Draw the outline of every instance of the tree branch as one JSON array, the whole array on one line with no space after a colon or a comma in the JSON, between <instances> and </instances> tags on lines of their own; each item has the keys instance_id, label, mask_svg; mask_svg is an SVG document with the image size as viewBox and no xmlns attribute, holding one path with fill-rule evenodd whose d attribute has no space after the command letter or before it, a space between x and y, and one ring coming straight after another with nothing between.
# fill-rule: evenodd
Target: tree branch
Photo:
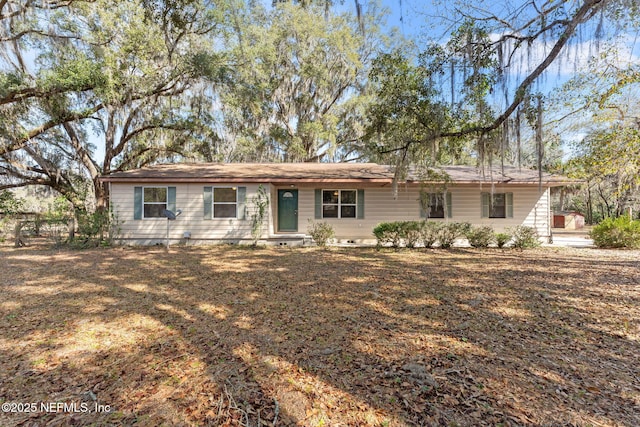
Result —
<instances>
[{"instance_id":1,"label":"tree branch","mask_svg":"<svg viewBox=\"0 0 640 427\"><path fill-rule=\"evenodd\" d=\"M104 108L103 104L98 104L98 105L80 112L71 113L57 120L51 120L48 122L31 130L24 136L12 142L0 147L0 156L3 156L10 152L24 148L28 144L30 140L55 127L65 123L87 118L96 112Z\"/></svg>"},{"instance_id":2,"label":"tree branch","mask_svg":"<svg viewBox=\"0 0 640 427\"><path fill-rule=\"evenodd\" d=\"M71 123L68 122L63 124L63 126L69 137L69 141L75 152L79 157L81 162L87 169L92 178L98 177L100 173L99 165L94 161L89 153L85 147L80 141L76 132Z\"/></svg>"},{"instance_id":3,"label":"tree branch","mask_svg":"<svg viewBox=\"0 0 640 427\"><path fill-rule=\"evenodd\" d=\"M62 8L70 7L73 3L81 1L87 3L93 3L95 0L72 0L57 2L59 1L39 1L33 2L29 1L25 2L26 6L11 12L6 13L1 13L3 8L7 4L7 0L2 0L0 3L0 21L18 16L24 14L30 7L39 9L52 10Z\"/></svg>"},{"instance_id":4,"label":"tree branch","mask_svg":"<svg viewBox=\"0 0 640 427\"><path fill-rule=\"evenodd\" d=\"M72 91L75 92L84 92L93 89L93 85L89 85L78 88L60 87L45 91L43 91L36 87L26 88L10 92L0 99L0 106L3 105L31 98L43 98Z\"/></svg>"},{"instance_id":5,"label":"tree branch","mask_svg":"<svg viewBox=\"0 0 640 427\"><path fill-rule=\"evenodd\" d=\"M482 134L490 132L496 129L504 123L514 112L524 100L528 90L534 81L553 63L576 30L578 26L594 16L600 9L605 4L606 0L587 0L578 10L572 19L567 21L565 29L558 39L549 53L544 59L522 82L517 88L514 99L501 115L496 118L493 122L485 126L475 126L457 131L447 132L443 132L439 137L460 137L472 134Z\"/></svg>"},{"instance_id":6,"label":"tree branch","mask_svg":"<svg viewBox=\"0 0 640 427\"><path fill-rule=\"evenodd\" d=\"M168 124L160 123L155 124L148 124L140 127L132 131L127 134L122 136L120 141L118 145L114 150L116 156L122 153L122 152L126 147L129 141L138 135L139 135L150 130L161 129L171 130L176 131L181 131L188 130L188 128L184 126Z\"/></svg>"},{"instance_id":7,"label":"tree branch","mask_svg":"<svg viewBox=\"0 0 640 427\"><path fill-rule=\"evenodd\" d=\"M0 38L0 43L19 40L21 38L26 35L31 34L47 37L52 39L69 40L82 40L82 38L78 36L65 35L50 33L35 29L27 29L4 38Z\"/></svg>"},{"instance_id":8,"label":"tree branch","mask_svg":"<svg viewBox=\"0 0 640 427\"><path fill-rule=\"evenodd\" d=\"M34 185L41 185L50 186L51 182L47 180L41 178L35 179L37 178L32 178L28 180L16 183L0 184L0 190L4 190L14 188L20 188L29 186Z\"/></svg>"},{"instance_id":9,"label":"tree branch","mask_svg":"<svg viewBox=\"0 0 640 427\"><path fill-rule=\"evenodd\" d=\"M130 128L135 116L137 115L140 110L141 105L137 105L134 109L130 111L124 124L122 128L122 135L118 144L113 147L112 154L115 156L119 155L123 150L127 141L125 138L129 133Z\"/></svg>"}]
</instances>

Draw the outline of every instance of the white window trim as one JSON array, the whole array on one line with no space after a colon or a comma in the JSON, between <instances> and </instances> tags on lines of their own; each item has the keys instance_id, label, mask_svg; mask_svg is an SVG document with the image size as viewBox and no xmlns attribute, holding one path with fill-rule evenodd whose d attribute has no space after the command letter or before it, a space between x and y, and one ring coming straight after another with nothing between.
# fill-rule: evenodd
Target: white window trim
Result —
<instances>
[{"instance_id":1,"label":"white window trim","mask_svg":"<svg viewBox=\"0 0 640 427\"><path fill-rule=\"evenodd\" d=\"M321 207L322 217L324 219L358 219L358 193L357 189L322 189ZM329 191L333 192L337 191L339 192L338 199L338 203L324 203L324 192ZM354 203L342 203L342 191L354 191L356 199ZM338 217L324 217L324 206L337 206ZM355 214L353 217L347 217L343 218L341 215L341 206L353 206Z\"/></svg>"},{"instance_id":2,"label":"white window trim","mask_svg":"<svg viewBox=\"0 0 640 427\"><path fill-rule=\"evenodd\" d=\"M161 216L157 217L145 217L145 205L157 205L164 204L166 210L168 205L169 190L169 186L142 186L142 220L166 220L166 217ZM145 194L145 190L148 188L164 188L166 191L166 200L164 203L158 202L145 202L144 198Z\"/></svg>"},{"instance_id":3,"label":"white window trim","mask_svg":"<svg viewBox=\"0 0 640 427\"><path fill-rule=\"evenodd\" d=\"M238 219L238 186L212 186L211 195L212 206L211 209L211 220L225 220ZM235 189L235 202L215 202L215 189ZM236 209L236 214L232 217L215 217L215 208L216 204L219 205L235 205Z\"/></svg>"}]
</instances>

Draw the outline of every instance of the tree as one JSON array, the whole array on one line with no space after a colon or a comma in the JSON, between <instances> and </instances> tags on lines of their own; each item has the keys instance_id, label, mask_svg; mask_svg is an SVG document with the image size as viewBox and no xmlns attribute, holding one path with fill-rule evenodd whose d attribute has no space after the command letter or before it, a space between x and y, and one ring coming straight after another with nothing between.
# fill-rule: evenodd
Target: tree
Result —
<instances>
[{"instance_id":1,"label":"tree","mask_svg":"<svg viewBox=\"0 0 640 427\"><path fill-rule=\"evenodd\" d=\"M367 111L368 121L364 139L370 149L369 156L381 162L394 164L403 162L409 156L414 163L423 160L434 163L445 163L448 155L458 158L462 157L463 145L448 144L446 151L438 148L439 135L449 129L453 120L450 108L439 101L439 88L432 84L432 70L427 67L413 64L411 59L401 49L390 53L382 54L374 60L370 75L374 93L374 99Z\"/></svg>"},{"instance_id":2,"label":"tree","mask_svg":"<svg viewBox=\"0 0 640 427\"><path fill-rule=\"evenodd\" d=\"M632 125L619 123L606 130L595 131L586 137L582 142L580 156L574 160L575 168L581 172L579 176L587 181L590 190L595 193L598 203L590 202L592 210L594 204L598 205L602 217L616 217L622 215L628 206L637 206L640 199L640 121Z\"/></svg>"},{"instance_id":3,"label":"tree","mask_svg":"<svg viewBox=\"0 0 640 427\"><path fill-rule=\"evenodd\" d=\"M226 137L236 142L233 152L227 154L227 159L248 160L309 161L342 158L350 154L348 143L358 138L356 123L350 119L365 99L363 95L369 58L373 49L376 31L370 18L367 24L371 32L367 39L358 32L358 24L352 15L328 13L324 7L309 2L301 5L282 3L268 10L258 4L248 5L247 9L234 13L235 26L227 41L233 48L234 62L239 65L224 79L225 87L220 96L224 122L229 133Z\"/></svg>"},{"instance_id":4,"label":"tree","mask_svg":"<svg viewBox=\"0 0 640 427\"><path fill-rule=\"evenodd\" d=\"M87 208L85 201L93 199L98 207L105 208L108 188L99 181L100 176L143 165L161 158L183 153L185 139L197 129L199 101L196 84L215 67L219 60L203 36L214 30L218 16L206 3L192 0L165 2L98 2L73 1L61 3L28 3L0 2L0 19L3 25L2 51L3 69L0 79L4 84L0 94L0 172L5 178L0 189L38 184L50 186L66 197L79 210ZM29 56L36 56L33 65L25 60Z\"/></svg>"},{"instance_id":5,"label":"tree","mask_svg":"<svg viewBox=\"0 0 640 427\"><path fill-rule=\"evenodd\" d=\"M436 134L427 135L396 147L400 151L408 151L410 145L423 144L432 147L437 140L442 148L448 143L456 144L460 138L474 138L477 142L476 150L482 164L485 154L499 152L504 156L505 149L521 143L522 128L526 123L529 127L529 133L538 153L542 155L545 144L543 130L545 102L542 91L542 82L555 65L576 59L567 56L577 53L586 38L595 52L605 38L614 39L622 29L637 26L638 3L630 0L586 0L578 2L548 2L541 5L533 1L517 4L501 3L500 14L494 13L495 5L481 2L453 2L440 5L445 10L435 18L450 24L454 29L443 45L439 40L423 50L422 64L435 71L427 74L430 86L445 89L435 92L433 100L449 106L450 114L455 120ZM622 75L618 82L623 83L636 74L621 69ZM617 28L618 32L606 32L606 28Z\"/></svg>"},{"instance_id":6,"label":"tree","mask_svg":"<svg viewBox=\"0 0 640 427\"><path fill-rule=\"evenodd\" d=\"M20 212L24 207L24 199L18 197L10 191L5 190L0 192L0 213L6 216L10 216Z\"/></svg>"},{"instance_id":7,"label":"tree","mask_svg":"<svg viewBox=\"0 0 640 427\"><path fill-rule=\"evenodd\" d=\"M547 126L559 134L573 136L568 142L572 148L572 158L565 167L565 172L586 182L581 188L566 188L561 194L561 209L568 207L585 213L588 222L594 223L606 217L621 215L629 207L635 210L640 204L637 155L640 106L637 95L640 88L640 73L625 46L615 41L605 44L601 53L593 57L550 98L550 116L555 117Z\"/></svg>"}]
</instances>

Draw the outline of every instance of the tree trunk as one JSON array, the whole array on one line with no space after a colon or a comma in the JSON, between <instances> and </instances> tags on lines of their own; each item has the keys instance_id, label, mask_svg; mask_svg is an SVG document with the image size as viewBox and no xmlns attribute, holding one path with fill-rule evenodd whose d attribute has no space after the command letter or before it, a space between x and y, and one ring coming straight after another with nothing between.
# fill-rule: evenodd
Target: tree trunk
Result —
<instances>
[{"instance_id":1,"label":"tree trunk","mask_svg":"<svg viewBox=\"0 0 640 427\"><path fill-rule=\"evenodd\" d=\"M24 222L19 220L16 223L14 230L14 246L17 247L21 247L26 245L22 239L21 232Z\"/></svg>"},{"instance_id":2,"label":"tree trunk","mask_svg":"<svg viewBox=\"0 0 640 427\"><path fill-rule=\"evenodd\" d=\"M598 193L603 203L602 203L606 209L606 215L603 208L603 211L602 209L603 215L603 216L610 217L612 216L612 207L603 193L602 188L599 184L598 187Z\"/></svg>"},{"instance_id":3,"label":"tree trunk","mask_svg":"<svg viewBox=\"0 0 640 427\"><path fill-rule=\"evenodd\" d=\"M108 207L109 199L109 189L108 184L103 182L99 181L99 177L93 177L93 183L96 205L96 211L107 211L109 206Z\"/></svg>"}]
</instances>

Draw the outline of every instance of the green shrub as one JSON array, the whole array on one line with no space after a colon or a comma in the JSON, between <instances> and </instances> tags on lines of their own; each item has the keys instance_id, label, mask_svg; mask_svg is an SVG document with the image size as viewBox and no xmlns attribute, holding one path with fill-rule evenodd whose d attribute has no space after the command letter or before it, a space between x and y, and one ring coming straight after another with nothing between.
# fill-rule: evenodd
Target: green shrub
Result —
<instances>
[{"instance_id":1,"label":"green shrub","mask_svg":"<svg viewBox=\"0 0 640 427\"><path fill-rule=\"evenodd\" d=\"M325 247L329 241L335 237L335 232L332 226L326 222L312 222L310 219L308 229L308 233L319 247Z\"/></svg>"},{"instance_id":2,"label":"green shrub","mask_svg":"<svg viewBox=\"0 0 640 427\"><path fill-rule=\"evenodd\" d=\"M510 241L512 237L510 234L506 233L496 233L494 237L494 239L498 247L498 248L502 248Z\"/></svg>"},{"instance_id":3,"label":"green shrub","mask_svg":"<svg viewBox=\"0 0 640 427\"><path fill-rule=\"evenodd\" d=\"M439 235L439 231L442 224L434 221L425 221L422 225L421 230L420 237L423 244L425 248L431 247L438 241Z\"/></svg>"},{"instance_id":4,"label":"green shrub","mask_svg":"<svg viewBox=\"0 0 640 427\"><path fill-rule=\"evenodd\" d=\"M121 223L113 213L106 210L100 210L92 213L80 211L76 212L77 228L73 240L70 242L72 246L80 248L103 246L110 246L120 233L120 227ZM50 220L53 224L56 220Z\"/></svg>"},{"instance_id":5,"label":"green shrub","mask_svg":"<svg viewBox=\"0 0 640 427\"><path fill-rule=\"evenodd\" d=\"M54 199L54 201L50 204L49 208L44 215L43 222L65 222L70 220L74 215L73 208L70 202L63 196L59 196Z\"/></svg>"},{"instance_id":6,"label":"green shrub","mask_svg":"<svg viewBox=\"0 0 640 427\"><path fill-rule=\"evenodd\" d=\"M425 223L421 221L407 221L402 223L401 230L401 237L405 244L409 248L413 248L417 246L422 240L422 229Z\"/></svg>"},{"instance_id":7,"label":"green shrub","mask_svg":"<svg viewBox=\"0 0 640 427\"><path fill-rule=\"evenodd\" d=\"M511 229L511 232L513 240L513 247L520 249L536 248L540 246L540 242L538 233L536 229L532 227L526 226L521 225Z\"/></svg>"},{"instance_id":8,"label":"green shrub","mask_svg":"<svg viewBox=\"0 0 640 427\"><path fill-rule=\"evenodd\" d=\"M25 200L19 197L16 197L15 194L7 190L3 190L0 194L0 213L2 213L6 216L12 216L18 213L24 209L25 204Z\"/></svg>"},{"instance_id":9,"label":"green shrub","mask_svg":"<svg viewBox=\"0 0 640 427\"><path fill-rule=\"evenodd\" d=\"M627 216L621 216L617 218L607 218L594 227L589 236L593 239L595 245L601 248L640 248L640 220L632 220Z\"/></svg>"},{"instance_id":10,"label":"green shrub","mask_svg":"<svg viewBox=\"0 0 640 427\"><path fill-rule=\"evenodd\" d=\"M378 246L388 245L389 244L394 247L399 247L403 244L407 247L412 248L418 245L422 240L422 236L423 222L419 221L397 221L395 222L387 222L378 224L373 231L374 236L376 237Z\"/></svg>"},{"instance_id":11,"label":"green shrub","mask_svg":"<svg viewBox=\"0 0 640 427\"><path fill-rule=\"evenodd\" d=\"M386 222L378 224L373 230L373 233L377 240L378 246L382 246L390 243L393 247L399 247L402 241L403 231L403 227L402 222Z\"/></svg>"},{"instance_id":12,"label":"green shrub","mask_svg":"<svg viewBox=\"0 0 640 427\"><path fill-rule=\"evenodd\" d=\"M493 230L489 227L479 227L474 230L468 222L462 222L442 223L431 221L399 221L380 223L374 228L373 233L377 240L378 246L390 245L394 247L399 247L403 244L409 248L413 248L421 244L427 248L432 247L437 241L442 248L451 248L458 238L466 236L471 236L472 245L476 247L486 247L493 239Z\"/></svg>"},{"instance_id":13,"label":"green shrub","mask_svg":"<svg viewBox=\"0 0 640 427\"><path fill-rule=\"evenodd\" d=\"M466 233L466 237L470 245L475 248L485 248L494 242L495 237L493 228L489 226L481 226L477 227L471 227L469 231Z\"/></svg>"},{"instance_id":14,"label":"green shrub","mask_svg":"<svg viewBox=\"0 0 640 427\"><path fill-rule=\"evenodd\" d=\"M438 239L441 248L451 248L455 242L458 238L466 235L469 231L472 226L468 223L462 223L454 222L450 223L442 224L438 231Z\"/></svg>"},{"instance_id":15,"label":"green shrub","mask_svg":"<svg viewBox=\"0 0 640 427\"><path fill-rule=\"evenodd\" d=\"M97 211L92 213L86 212L78 212L76 217L77 219L77 229L75 237L75 243L80 246L92 247L93 246L98 246L108 233L109 219L108 211Z\"/></svg>"}]
</instances>

